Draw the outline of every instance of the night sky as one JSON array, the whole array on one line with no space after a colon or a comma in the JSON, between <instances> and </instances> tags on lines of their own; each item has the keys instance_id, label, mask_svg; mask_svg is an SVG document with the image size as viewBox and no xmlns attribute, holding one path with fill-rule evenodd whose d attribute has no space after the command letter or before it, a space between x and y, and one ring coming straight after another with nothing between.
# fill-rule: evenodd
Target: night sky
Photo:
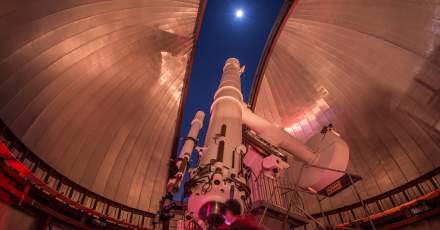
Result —
<instances>
[{"instance_id":1,"label":"night sky","mask_svg":"<svg viewBox=\"0 0 440 230\"><path fill-rule=\"evenodd\" d=\"M254 76L265 45L273 25L283 4L283 0L207 0L207 3L198 42L196 45L196 52L189 83L187 95L185 102L183 116L182 127L180 135L179 150L182 144L182 140L186 135L189 129L191 121L196 111L201 110L206 114L203 128L199 136L200 141L198 145L202 145L209 121L209 111L213 98L221 77L223 65L227 58L232 57L238 58L241 64L246 66L245 72L241 77L242 90L245 101L248 100L249 95ZM237 18L235 14L238 9L242 9L244 13L243 18ZM182 195L177 195L178 200Z\"/></svg>"}]
</instances>

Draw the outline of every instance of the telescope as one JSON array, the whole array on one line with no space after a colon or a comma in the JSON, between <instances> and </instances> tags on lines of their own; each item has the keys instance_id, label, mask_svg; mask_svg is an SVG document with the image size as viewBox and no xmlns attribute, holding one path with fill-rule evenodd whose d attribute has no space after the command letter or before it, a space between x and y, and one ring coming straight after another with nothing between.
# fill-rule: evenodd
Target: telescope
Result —
<instances>
[{"instance_id":1,"label":"telescope","mask_svg":"<svg viewBox=\"0 0 440 230\"><path fill-rule=\"evenodd\" d=\"M177 172L168 183L168 191L174 193L182 186L184 174L189 173L189 180L184 184L187 198L186 217L196 223L203 229L213 229L224 222L221 213L222 204L229 199L240 201L242 209L248 204L252 192L248 185L250 180L257 177L262 173L271 177L276 177L282 172L289 168L288 158L291 157L313 167L304 168L298 180L297 187L316 192L321 191L344 175L344 171L347 167L349 158L349 150L347 144L330 126L323 132L317 134L304 144L283 129L252 112L244 102L240 82L240 77L244 70L237 58L229 58L225 63L221 80L210 109L211 114L203 146L197 146L199 132L203 125L205 116L202 111L198 111L192 121L191 126L176 163ZM195 148L199 155L199 161L196 167L189 169L188 163Z\"/></svg>"}]
</instances>

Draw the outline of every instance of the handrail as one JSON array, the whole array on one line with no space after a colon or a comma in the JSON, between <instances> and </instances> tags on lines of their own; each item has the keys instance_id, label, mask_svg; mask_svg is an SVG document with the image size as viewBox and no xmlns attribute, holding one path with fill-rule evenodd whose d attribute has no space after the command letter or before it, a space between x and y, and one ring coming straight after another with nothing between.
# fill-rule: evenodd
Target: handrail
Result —
<instances>
[{"instance_id":1,"label":"handrail","mask_svg":"<svg viewBox=\"0 0 440 230\"><path fill-rule=\"evenodd\" d=\"M375 196L362 200L364 206L360 201L352 204L331 210L313 214L312 217L325 225L336 227L336 229L349 226L353 227L368 228L373 224L380 229L393 229L397 226L401 226L418 221L440 213L440 184L438 180L440 173L440 167L438 167L400 186ZM411 214L409 210L421 205L428 205L427 211L423 211L421 215L415 214ZM363 207L365 212L357 212ZM322 200L317 197L319 204ZM311 226L304 226L306 230Z\"/></svg>"},{"instance_id":2,"label":"handrail","mask_svg":"<svg viewBox=\"0 0 440 230\"><path fill-rule=\"evenodd\" d=\"M145 219L150 220L149 222L155 224L154 219L157 214L135 208L119 203L97 194L85 188L66 177L42 160L34 153L13 134L0 118L0 146L3 139L4 145L12 155L9 156L3 148L4 155L0 157L4 162L8 162L8 166L21 174L20 176L31 183L32 187L42 190L50 196L54 197L58 200L89 214L103 218L118 225L130 228L142 228L147 225ZM20 180L20 178L14 176L13 180ZM8 168L2 167L3 172ZM39 172L40 176L35 174Z\"/></svg>"},{"instance_id":3,"label":"handrail","mask_svg":"<svg viewBox=\"0 0 440 230\"><path fill-rule=\"evenodd\" d=\"M440 167L438 167L425 174L400 186L375 196L365 199L364 202L366 205L374 203L377 201L384 199L405 191L410 188L416 187L419 190L416 186L424 182L429 181L435 189L439 188L438 184L434 181L433 177L440 175ZM361 202L357 202L352 204L331 210L313 214L312 216L317 217L321 217L324 213L324 216L330 215L337 214L341 212L349 211L356 208L362 207Z\"/></svg>"}]
</instances>

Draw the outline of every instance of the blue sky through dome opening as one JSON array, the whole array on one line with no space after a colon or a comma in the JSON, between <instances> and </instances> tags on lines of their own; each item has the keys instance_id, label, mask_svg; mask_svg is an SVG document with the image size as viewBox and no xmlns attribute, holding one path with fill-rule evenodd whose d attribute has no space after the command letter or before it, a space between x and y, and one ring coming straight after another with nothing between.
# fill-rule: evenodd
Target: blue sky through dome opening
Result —
<instances>
[{"instance_id":1,"label":"blue sky through dome opening","mask_svg":"<svg viewBox=\"0 0 440 230\"><path fill-rule=\"evenodd\" d=\"M199 145L203 144L210 117L210 108L214 94L219 84L224 63L228 57L235 57L239 59L241 64L246 66L245 72L241 77L242 90L245 102L247 102L256 70L267 40L283 4L284 0L207 0L207 3L197 46L183 111L183 117L178 150L180 151L183 143L183 139L189 130L191 121L198 110L202 110L206 114L203 127L199 135ZM182 187L175 198L179 201L182 197ZM193 166L197 160L194 153L190 165ZM237 17L237 10L242 10L244 15Z\"/></svg>"}]
</instances>

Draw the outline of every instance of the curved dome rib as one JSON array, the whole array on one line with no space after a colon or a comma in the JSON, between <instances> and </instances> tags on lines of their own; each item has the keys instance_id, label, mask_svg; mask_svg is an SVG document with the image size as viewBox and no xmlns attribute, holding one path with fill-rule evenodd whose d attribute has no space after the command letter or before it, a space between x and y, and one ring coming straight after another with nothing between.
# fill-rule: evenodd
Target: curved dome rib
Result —
<instances>
[{"instance_id":1,"label":"curved dome rib","mask_svg":"<svg viewBox=\"0 0 440 230\"><path fill-rule=\"evenodd\" d=\"M257 113L285 128L289 132L299 138L305 140L329 123L333 124L350 146L350 163L348 171L362 176L363 180L357 184L363 198L371 197L403 184L431 170L440 165L440 99L439 95L440 81L440 39L439 35L440 7L438 1L418 1L382 0L349 2L341 0L330 1L316 0L299 0L282 29L267 61L267 67L262 75L256 97L252 103ZM330 210L357 202L350 189L322 202L324 210ZM319 212L319 207L315 197L307 197L310 212ZM418 197L418 192L414 190L410 197ZM293 167L291 173L296 174L299 167ZM384 202L383 208L392 207Z\"/></svg>"},{"instance_id":2,"label":"curved dome rib","mask_svg":"<svg viewBox=\"0 0 440 230\"><path fill-rule=\"evenodd\" d=\"M23 142L41 158L66 176L97 193L130 206L150 211L156 211L165 188L169 159L171 154L187 71L195 41L197 19L201 2L194 0L124 0L102 1L98 0L58 1L41 0L28 3L20 1L2 1L0 15L0 94L0 117Z\"/></svg>"}]
</instances>

